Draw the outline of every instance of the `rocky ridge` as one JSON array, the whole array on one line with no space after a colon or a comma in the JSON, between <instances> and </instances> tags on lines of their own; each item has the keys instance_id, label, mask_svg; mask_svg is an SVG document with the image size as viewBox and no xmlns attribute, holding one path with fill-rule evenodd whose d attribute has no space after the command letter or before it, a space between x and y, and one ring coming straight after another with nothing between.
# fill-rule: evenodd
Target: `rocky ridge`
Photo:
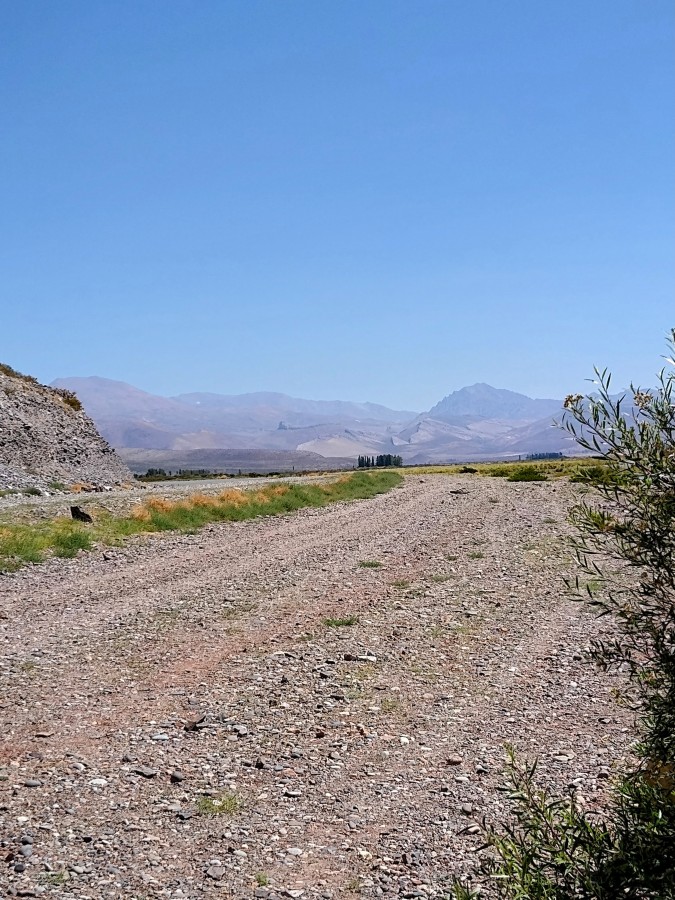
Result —
<instances>
[{"instance_id":1,"label":"rocky ridge","mask_svg":"<svg viewBox=\"0 0 675 900\"><path fill-rule=\"evenodd\" d=\"M47 491L57 485L69 486L80 483L96 488L121 484L133 480L130 471L99 433L94 423L82 409L75 395L45 386L28 376L24 376L7 366L0 366L0 490L21 490L32 489Z\"/></svg>"}]
</instances>

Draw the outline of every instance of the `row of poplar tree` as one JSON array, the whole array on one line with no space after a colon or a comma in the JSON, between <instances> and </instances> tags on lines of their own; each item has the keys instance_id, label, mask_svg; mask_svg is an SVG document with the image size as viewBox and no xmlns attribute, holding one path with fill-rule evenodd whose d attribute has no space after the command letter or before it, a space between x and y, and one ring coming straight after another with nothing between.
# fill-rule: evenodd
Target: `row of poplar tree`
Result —
<instances>
[{"instance_id":1,"label":"row of poplar tree","mask_svg":"<svg viewBox=\"0 0 675 900\"><path fill-rule=\"evenodd\" d=\"M393 467L402 466L402 458L400 455L386 454L381 454L374 457L362 455L358 456L358 468L385 467Z\"/></svg>"}]
</instances>

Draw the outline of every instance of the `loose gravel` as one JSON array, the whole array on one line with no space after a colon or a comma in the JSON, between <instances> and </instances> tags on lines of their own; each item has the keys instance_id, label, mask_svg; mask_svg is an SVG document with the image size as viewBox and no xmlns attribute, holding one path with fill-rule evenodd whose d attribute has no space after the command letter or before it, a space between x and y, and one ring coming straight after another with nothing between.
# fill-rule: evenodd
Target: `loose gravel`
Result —
<instances>
[{"instance_id":1,"label":"loose gravel","mask_svg":"<svg viewBox=\"0 0 675 900\"><path fill-rule=\"evenodd\" d=\"M565 482L521 484L479 477L411 476L388 495L282 516L211 526L194 535L161 535L36 566L0 578L1 692L0 795L0 888L6 895L88 898L230 898L446 897L452 876L470 875L476 865L482 818L498 822L507 813L500 786L507 742L524 755L540 757L540 779L561 792L573 788L578 803L601 809L608 778L629 751L631 719L611 699L619 677L598 673L586 653L589 640L612 626L565 597L562 579L576 570L566 545L566 513L575 488Z\"/></svg>"}]
</instances>

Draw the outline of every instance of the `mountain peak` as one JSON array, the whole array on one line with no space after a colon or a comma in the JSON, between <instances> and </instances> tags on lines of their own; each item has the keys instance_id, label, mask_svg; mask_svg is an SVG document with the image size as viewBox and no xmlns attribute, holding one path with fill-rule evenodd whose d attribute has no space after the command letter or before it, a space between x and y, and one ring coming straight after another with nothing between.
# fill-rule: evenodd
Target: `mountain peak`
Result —
<instances>
[{"instance_id":1,"label":"mountain peak","mask_svg":"<svg viewBox=\"0 0 675 900\"><path fill-rule=\"evenodd\" d=\"M482 382L458 389L445 397L431 409L427 415L431 418L447 421L468 416L513 421L535 421L549 415L553 415L560 407L560 401L551 399L534 399L522 394L502 388L497 388Z\"/></svg>"}]
</instances>

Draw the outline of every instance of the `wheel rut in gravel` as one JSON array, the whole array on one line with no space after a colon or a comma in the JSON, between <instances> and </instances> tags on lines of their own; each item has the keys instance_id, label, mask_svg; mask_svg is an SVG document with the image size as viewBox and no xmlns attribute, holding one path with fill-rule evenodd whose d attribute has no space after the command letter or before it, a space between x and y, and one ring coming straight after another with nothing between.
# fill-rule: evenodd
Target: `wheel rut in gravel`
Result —
<instances>
[{"instance_id":1,"label":"wheel rut in gravel","mask_svg":"<svg viewBox=\"0 0 675 900\"><path fill-rule=\"evenodd\" d=\"M0 580L3 669L0 817L9 862L0 875L7 890L84 897L230 897L444 896L451 876L471 871L480 839L476 822L504 816L499 786L506 742L541 758L542 779L560 789L573 782L582 803L601 804L606 777L625 751L627 721L611 700L612 678L598 674L583 653L591 633L610 627L564 597L562 578L574 570L564 543L573 488L566 483L518 484L478 477L412 476L386 496L278 517L208 527L194 535L157 536L24 570Z\"/></svg>"}]
</instances>

